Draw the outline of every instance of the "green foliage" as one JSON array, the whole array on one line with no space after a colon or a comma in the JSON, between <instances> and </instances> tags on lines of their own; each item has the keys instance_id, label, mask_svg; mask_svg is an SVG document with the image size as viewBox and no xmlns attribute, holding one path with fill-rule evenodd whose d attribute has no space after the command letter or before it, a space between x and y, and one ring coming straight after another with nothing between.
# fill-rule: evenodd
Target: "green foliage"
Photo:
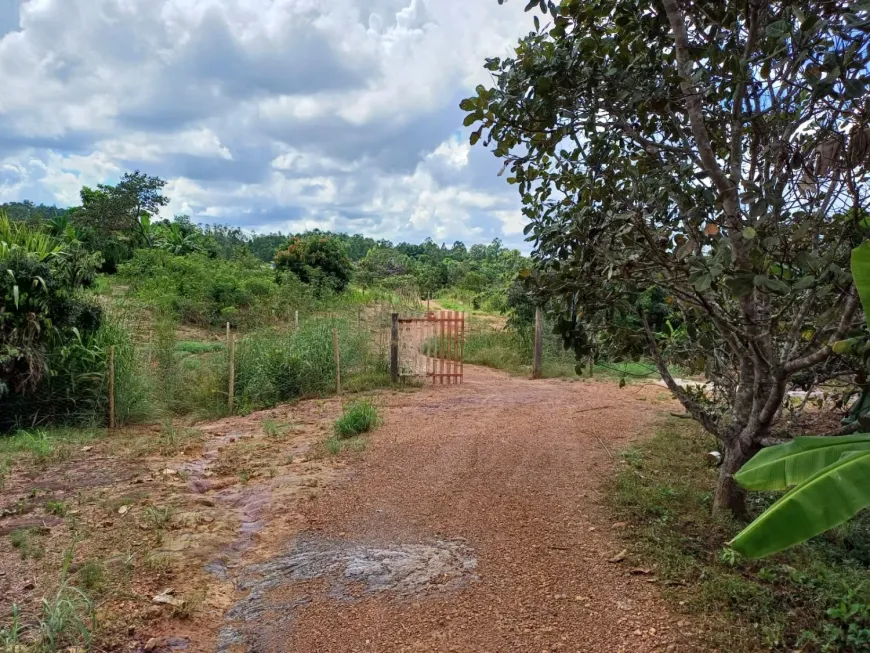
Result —
<instances>
[{"instance_id":1,"label":"green foliage","mask_svg":"<svg viewBox=\"0 0 870 653\"><path fill-rule=\"evenodd\" d=\"M352 275L352 266L342 243L333 236L316 235L295 236L275 255L275 265L277 270L290 272L304 283L309 284L321 291L342 292L348 285Z\"/></svg>"},{"instance_id":2,"label":"green foliage","mask_svg":"<svg viewBox=\"0 0 870 653\"><path fill-rule=\"evenodd\" d=\"M787 443L762 450L735 475L735 480L749 490L783 490L794 487L738 535L730 545L747 557L763 557L786 549L845 522L870 505L870 435L860 434L851 436L818 438L799 438ZM870 322L870 242L853 250L851 258L853 276L868 322ZM854 338L866 340L866 333Z\"/></svg>"},{"instance_id":3,"label":"green foliage","mask_svg":"<svg viewBox=\"0 0 870 653\"><path fill-rule=\"evenodd\" d=\"M786 549L845 522L870 505L870 453L861 449L857 452L847 450L842 457L802 481L738 535L730 544L735 550L748 557L755 558L764 557ZM776 489L775 481L768 486L757 482L761 489Z\"/></svg>"},{"instance_id":4,"label":"green foliage","mask_svg":"<svg viewBox=\"0 0 870 653\"><path fill-rule=\"evenodd\" d=\"M64 518L67 514L69 509L66 503L60 500L50 500L45 502L44 507L45 511L49 514Z\"/></svg>"},{"instance_id":5,"label":"green foliage","mask_svg":"<svg viewBox=\"0 0 870 653\"><path fill-rule=\"evenodd\" d=\"M72 211L74 220L92 234L96 245L112 239L132 244L141 243L150 247L153 243L153 233L151 229L151 216L156 215L170 200L161 193L167 182L158 177L150 176L137 170L131 173L125 173L118 184L114 186L101 184L94 190L86 187L81 190L82 206Z\"/></svg>"},{"instance_id":6,"label":"green foliage","mask_svg":"<svg viewBox=\"0 0 870 653\"><path fill-rule=\"evenodd\" d=\"M22 561L28 558L37 559L41 559L44 555L44 548L38 539L47 533L47 529L34 527L30 528L20 528L13 531L9 537L11 545L18 550Z\"/></svg>"},{"instance_id":7,"label":"green foliage","mask_svg":"<svg viewBox=\"0 0 870 653\"><path fill-rule=\"evenodd\" d=\"M73 333L66 343L57 343L46 355L46 362L51 372L35 392L25 395L13 395L0 403L0 429L25 426L36 423L45 424L53 423L80 426L106 425L108 418L108 359L110 347L115 346L115 400L116 420L119 425L135 422L150 414L149 402L151 398L143 364L134 345L130 331L121 318L117 316L105 321L95 333Z\"/></svg>"},{"instance_id":8,"label":"green foliage","mask_svg":"<svg viewBox=\"0 0 870 653\"><path fill-rule=\"evenodd\" d=\"M829 347L851 327L849 251L867 235L864 214L870 139L865 111L870 34L853 27L870 19L866 5L811 2L732 6L721 3L590 0L535 5L545 16L507 57L486 60L494 83L461 102L473 145L479 141L501 158L522 199L535 266L526 277L530 288L553 300L559 330L584 358L606 334L613 349L642 350L664 370L668 362L705 372L718 391L706 405L683 392L676 394L691 415L722 440L726 452L715 508L743 512L742 494L730 478L750 450L774 429L791 378L804 371L817 382L843 375L843 366L825 365L833 353ZM660 288L679 319L667 333L650 323L653 317L640 298L649 288Z\"/></svg>"},{"instance_id":9,"label":"green foliage","mask_svg":"<svg viewBox=\"0 0 870 653\"><path fill-rule=\"evenodd\" d=\"M303 322L298 331L286 333L267 331L253 334L239 341L236 348L236 377L235 382L236 404L243 410L254 410L273 406L283 401L309 396L320 396L334 392L336 372L332 337L333 329L338 329L342 370L342 379L344 387L359 389L363 387L385 385L388 381L386 360L373 351L369 335L356 329L353 320L331 320L311 319Z\"/></svg>"},{"instance_id":10,"label":"green foliage","mask_svg":"<svg viewBox=\"0 0 870 653\"><path fill-rule=\"evenodd\" d=\"M359 400L346 405L343 409L342 414L336 421L334 426L335 434L338 439L348 439L371 431L378 427L381 421L376 406L369 400Z\"/></svg>"},{"instance_id":11,"label":"green foliage","mask_svg":"<svg viewBox=\"0 0 870 653\"><path fill-rule=\"evenodd\" d=\"M712 646L735 653L755 651L762 647L775 650L836 651L861 651L866 649L837 647L849 637L850 630L866 628L861 619L851 620L839 616L855 608L857 616L870 601L870 586L866 581L866 570L870 560L870 515L863 514L850 523L765 561L754 561L738 556L722 556L720 547L738 531L741 525L730 519L711 515L712 490L716 482L716 470L706 463L706 454L717 442L690 423L672 421L651 439L623 454L624 463L613 488L612 500L619 519L629 521L633 527L622 531L645 566L657 564L657 574L664 587L679 587L665 592L695 615L701 614L713 623L707 633ZM763 511L774 498L768 495L753 495L750 506L754 513Z\"/></svg>"},{"instance_id":12,"label":"green foliage","mask_svg":"<svg viewBox=\"0 0 870 653\"><path fill-rule=\"evenodd\" d=\"M177 316L182 322L206 326L217 326L230 322L237 326L256 326L281 318L286 319L292 310L310 305L309 290L291 277L283 277L280 283L276 283L274 273L255 258L247 257L230 260L212 259L203 254L176 256L164 250L137 250L132 260L119 267L119 273L129 284L134 295L142 301Z\"/></svg>"},{"instance_id":13,"label":"green foliage","mask_svg":"<svg viewBox=\"0 0 870 653\"><path fill-rule=\"evenodd\" d=\"M82 296L81 289L92 283L100 255L90 254L77 245L64 244L42 231L22 223L14 223L0 213L0 324L0 397L7 395L28 396L35 392L54 371L48 358L69 338L89 336L99 328L102 313L98 305Z\"/></svg>"}]
</instances>

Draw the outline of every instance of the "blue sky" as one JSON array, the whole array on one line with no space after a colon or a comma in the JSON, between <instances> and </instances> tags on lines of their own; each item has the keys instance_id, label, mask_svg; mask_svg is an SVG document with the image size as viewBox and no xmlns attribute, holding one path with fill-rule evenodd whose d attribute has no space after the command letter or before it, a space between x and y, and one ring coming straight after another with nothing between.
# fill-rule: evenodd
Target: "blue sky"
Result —
<instances>
[{"instance_id":1,"label":"blue sky","mask_svg":"<svg viewBox=\"0 0 870 653\"><path fill-rule=\"evenodd\" d=\"M517 39L531 28L531 14L523 13L524 2L513 0L502 6L491 0L0 0L0 202L28 199L44 203L76 204L81 186L113 181L134 167L167 179L172 202L165 214L187 213L197 221L226 223L260 231L296 231L316 227L391 239L485 242L499 236L508 244L521 245L523 222L516 190L496 176L501 164L481 147L469 148L458 102L487 80L484 57L509 55Z\"/></svg>"}]
</instances>

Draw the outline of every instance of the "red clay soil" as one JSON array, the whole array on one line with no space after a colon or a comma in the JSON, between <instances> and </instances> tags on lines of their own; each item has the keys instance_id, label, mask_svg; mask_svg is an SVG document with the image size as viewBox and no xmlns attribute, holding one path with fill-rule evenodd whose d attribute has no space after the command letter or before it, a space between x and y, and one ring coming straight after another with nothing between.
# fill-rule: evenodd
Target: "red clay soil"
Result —
<instances>
[{"instance_id":1,"label":"red clay soil","mask_svg":"<svg viewBox=\"0 0 870 653\"><path fill-rule=\"evenodd\" d=\"M594 651L599 652L691 651L704 649L692 643L696 628L685 616L672 614L660 596L653 574L639 572L629 559L610 563L620 550L613 522L601 504L604 480L614 471L613 451L650 432L656 419L673 407L660 389L632 386L619 390L615 384L526 380L467 365L464 385L428 387L418 392L383 396L385 420L350 478L327 488L306 511L308 530L325 539L387 545L459 540L473 551L477 561L476 579L457 589L409 597L387 592L362 593L352 602L316 580L296 583L293 619L259 622L261 649L303 653L447 651L472 652Z\"/></svg>"}]
</instances>

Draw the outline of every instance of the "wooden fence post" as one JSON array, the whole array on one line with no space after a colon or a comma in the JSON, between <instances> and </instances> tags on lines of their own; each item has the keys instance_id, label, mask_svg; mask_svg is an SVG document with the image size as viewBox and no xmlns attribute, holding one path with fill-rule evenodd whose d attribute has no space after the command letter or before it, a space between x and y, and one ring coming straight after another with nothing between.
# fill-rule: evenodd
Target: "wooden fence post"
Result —
<instances>
[{"instance_id":1,"label":"wooden fence post","mask_svg":"<svg viewBox=\"0 0 870 653\"><path fill-rule=\"evenodd\" d=\"M109 428L114 429L116 425L115 414L115 367L114 363L115 359L115 346L113 345L109 347L108 368L108 384L109 406Z\"/></svg>"},{"instance_id":2,"label":"wooden fence post","mask_svg":"<svg viewBox=\"0 0 870 653\"><path fill-rule=\"evenodd\" d=\"M227 324L227 347L229 363L229 376L228 399L228 410L230 415L232 415L234 410L234 397L235 377L234 354L234 339L231 333L231 327L229 321Z\"/></svg>"},{"instance_id":3,"label":"wooden fence post","mask_svg":"<svg viewBox=\"0 0 870 653\"><path fill-rule=\"evenodd\" d=\"M393 383L397 383L399 379L399 323L398 321L399 317L398 313L393 313L392 316L391 342L390 347L390 367L391 379Z\"/></svg>"},{"instance_id":4,"label":"wooden fence post","mask_svg":"<svg viewBox=\"0 0 870 653\"><path fill-rule=\"evenodd\" d=\"M336 390L337 394L341 395L341 378L340 357L340 353L338 333L338 329L333 329L333 345L336 370Z\"/></svg>"},{"instance_id":5,"label":"wooden fence post","mask_svg":"<svg viewBox=\"0 0 870 653\"><path fill-rule=\"evenodd\" d=\"M543 312L541 307L537 307L535 317L535 335L534 348L533 379L540 379L542 375L543 340Z\"/></svg>"}]
</instances>

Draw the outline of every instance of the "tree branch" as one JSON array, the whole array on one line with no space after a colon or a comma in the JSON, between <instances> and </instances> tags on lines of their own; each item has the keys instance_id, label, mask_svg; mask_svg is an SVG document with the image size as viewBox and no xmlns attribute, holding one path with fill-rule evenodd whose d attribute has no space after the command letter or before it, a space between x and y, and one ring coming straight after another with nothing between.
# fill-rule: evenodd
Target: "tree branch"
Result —
<instances>
[{"instance_id":1,"label":"tree branch","mask_svg":"<svg viewBox=\"0 0 870 653\"><path fill-rule=\"evenodd\" d=\"M793 373L820 363L832 355L831 343L841 340L847 331L860 304L859 298L854 287L850 288L848 296L840 322L834 334L829 338L828 343L816 351L812 353L786 363L783 368L786 375L794 374Z\"/></svg>"},{"instance_id":2,"label":"tree branch","mask_svg":"<svg viewBox=\"0 0 870 653\"><path fill-rule=\"evenodd\" d=\"M718 424L712 416L708 413L681 388L675 381L663 360L645 314L641 314L652 357L660 374L671 392L680 402L689 414L709 432L721 440L722 438Z\"/></svg>"}]
</instances>

